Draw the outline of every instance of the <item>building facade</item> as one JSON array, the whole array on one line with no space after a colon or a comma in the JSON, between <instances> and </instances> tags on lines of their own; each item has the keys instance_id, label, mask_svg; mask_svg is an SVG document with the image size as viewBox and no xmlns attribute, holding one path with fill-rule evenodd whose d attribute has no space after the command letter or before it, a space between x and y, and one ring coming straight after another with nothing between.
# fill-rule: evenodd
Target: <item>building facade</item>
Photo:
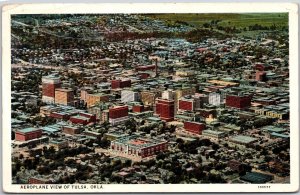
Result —
<instances>
[{"instance_id":1,"label":"building facade","mask_svg":"<svg viewBox=\"0 0 300 195\"><path fill-rule=\"evenodd\" d=\"M99 93L95 94L86 94L86 101L85 99L87 106L87 108L89 108L97 104L97 103L104 102L108 102L109 100L109 96L105 94Z\"/></svg>"},{"instance_id":2,"label":"building facade","mask_svg":"<svg viewBox=\"0 0 300 195\"><path fill-rule=\"evenodd\" d=\"M116 125L124 122L127 120L128 120L128 106L116 106L118 107L110 108L109 111L109 121L112 125Z\"/></svg>"},{"instance_id":3,"label":"building facade","mask_svg":"<svg viewBox=\"0 0 300 195\"><path fill-rule=\"evenodd\" d=\"M78 115L72 116L71 116L69 120L73 123L75 124L79 124L86 125L90 123L95 123L96 121L96 116L95 114L83 113L78 113Z\"/></svg>"},{"instance_id":4,"label":"building facade","mask_svg":"<svg viewBox=\"0 0 300 195\"><path fill-rule=\"evenodd\" d=\"M62 129L63 133L72 135L76 134L80 134L81 133L81 129L77 127L69 126L64 126Z\"/></svg>"},{"instance_id":5,"label":"building facade","mask_svg":"<svg viewBox=\"0 0 300 195\"><path fill-rule=\"evenodd\" d=\"M171 100L158 99L156 103L156 114L158 114L159 115L161 120L167 121L167 122L175 120L174 119L174 102L175 101Z\"/></svg>"},{"instance_id":6,"label":"building facade","mask_svg":"<svg viewBox=\"0 0 300 195\"><path fill-rule=\"evenodd\" d=\"M240 109L244 109L250 107L251 105L252 96L250 95L227 95L226 98L226 106Z\"/></svg>"},{"instance_id":7,"label":"building facade","mask_svg":"<svg viewBox=\"0 0 300 195\"><path fill-rule=\"evenodd\" d=\"M189 95L194 95L196 91L195 87L184 87L180 89L178 89L175 91L174 100L175 111L177 112L179 104L179 99L184 96Z\"/></svg>"},{"instance_id":8,"label":"building facade","mask_svg":"<svg viewBox=\"0 0 300 195\"><path fill-rule=\"evenodd\" d=\"M255 80L258 81L266 81L267 80L266 73L267 72L261 71L256 71L255 76Z\"/></svg>"},{"instance_id":9,"label":"building facade","mask_svg":"<svg viewBox=\"0 0 300 195\"><path fill-rule=\"evenodd\" d=\"M208 98L208 103L212 105L219 106L222 102L222 98L220 93L216 93L214 91L213 93L209 93Z\"/></svg>"},{"instance_id":10,"label":"building facade","mask_svg":"<svg viewBox=\"0 0 300 195\"><path fill-rule=\"evenodd\" d=\"M187 122L184 122L184 127L186 131L197 134L201 135L203 130L205 129L205 124L196 122L189 121L185 121Z\"/></svg>"},{"instance_id":11,"label":"building facade","mask_svg":"<svg viewBox=\"0 0 300 195\"><path fill-rule=\"evenodd\" d=\"M55 101L55 89L60 88L61 86L61 82L59 77L51 76L52 75L48 76L42 77L42 101L46 103L54 103Z\"/></svg>"},{"instance_id":12,"label":"building facade","mask_svg":"<svg viewBox=\"0 0 300 195\"><path fill-rule=\"evenodd\" d=\"M195 110L200 108L200 98L196 97L192 96L194 97L188 97L186 96L179 99L179 101L178 106L179 104L178 110L189 111L195 111Z\"/></svg>"},{"instance_id":13,"label":"building facade","mask_svg":"<svg viewBox=\"0 0 300 195\"><path fill-rule=\"evenodd\" d=\"M131 87L131 80L112 80L111 83L111 88L114 89L120 88Z\"/></svg>"},{"instance_id":14,"label":"building facade","mask_svg":"<svg viewBox=\"0 0 300 195\"><path fill-rule=\"evenodd\" d=\"M222 138L226 136L226 133L222 131L207 130L203 130L202 135L207 137L212 138L218 139Z\"/></svg>"},{"instance_id":15,"label":"building facade","mask_svg":"<svg viewBox=\"0 0 300 195\"><path fill-rule=\"evenodd\" d=\"M74 101L74 94L73 90L69 89L66 89L58 88L56 89L55 90L55 102L56 104L67 105L73 105Z\"/></svg>"},{"instance_id":16,"label":"building facade","mask_svg":"<svg viewBox=\"0 0 300 195\"><path fill-rule=\"evenodd\" d=\"M110 150L117 153L121 153L126 155L129 156L143 158L152 156L158 153L158 152L162 152L168 150L168 145L167 141L163 141L152 139L146 139L135 135L133 136L127 136L114 140L111 141Z\"/></svg>"},{"instance_id":17,"label":"building facade","mask_svg":"<svg viewBox=\"0 0 300 195\"><path fill-rule=\"evenodd\" d=\"M135 105L132 107L132 111L135 112L143 112L144 110L144 106L142 105Z\"/></svg>"},{"instance_id":18,"label":"building facade","mask_svg":"<svg viewBox=\"0 0 300 195\"><path fill-rule=\"evenodd\" d=\"M42 130L37 128L24 128L26 129L22 129L15 132L15 140L18 141L26 141L34 139L39 138L42 136Z\"/></svg>"},{"instance_id":19,"label":"building facade","mask_svg":"<svg viewBox=\"0 0 300 195\"><path fill-rule=\"evenodd\" d=\"M175 94L176 93L172 90L165 90L167 91L163 91L162 95L162 99L174 100Z\"/></svg>"},{"instance_id":20,"label":"building facade","mask_svg":"<svg viewBox=\"0 0 300 195\"><path fill-rule=\"evenodd\" d=\"M155 101L157 97L158 99L161 95L161 92L159 91L143 91L139 94L141 95L141 100L144 105L147 106L153 107L155 105Z\"/></svg>"},{"instance_id":21,"label":"building facade","mask_svg":"<svg viewBox=\"0 0 300 195\"><path fill-rule=\"evenodd\" d=\"M137 101L139 100L139 94L140 93L129 90L122 90L121 93L121 102L125 103Z\"/></svg>"}]
</instances>

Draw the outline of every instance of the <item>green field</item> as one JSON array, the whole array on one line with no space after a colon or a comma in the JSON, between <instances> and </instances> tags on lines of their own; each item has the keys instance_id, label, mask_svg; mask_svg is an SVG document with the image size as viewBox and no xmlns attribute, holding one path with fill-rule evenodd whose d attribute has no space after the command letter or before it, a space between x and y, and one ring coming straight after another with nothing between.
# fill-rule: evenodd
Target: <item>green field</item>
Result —
<instances>
[{"instance_id":1,"label":"green field","mask_svg":"<svg viewBox=\"0 0 300 195\"><path fill-rule=\"evenodd\" d=\"M153 18L162 19L171 22L180 21L188 23L196 27L202 27L204 23L209 23L213 20L222 20L217 24L224 27L229 26L238 28L242 28L254 25L256 24L264 26L272 26L274 23L278 27L288 27L288 13L258 13L236 14L229 13L229 14L222 13L222 14L217 13L215 14L211 13L209 14L153 14L147 15Z\"/></svg>"}]
</instances>

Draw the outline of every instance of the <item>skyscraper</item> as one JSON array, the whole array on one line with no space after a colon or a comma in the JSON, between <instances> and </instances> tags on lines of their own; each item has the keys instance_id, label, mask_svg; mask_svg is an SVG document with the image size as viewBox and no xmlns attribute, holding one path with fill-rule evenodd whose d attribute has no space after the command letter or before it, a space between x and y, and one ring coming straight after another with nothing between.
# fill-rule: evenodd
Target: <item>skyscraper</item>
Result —
<instances>
[{"instance_id":1,"label":"skyscraper","mask_svg":"<svg viewBox=\"0 0 300 195\"><path fill-rule=\"evenodd\" d=\"M174 120L174 100L172 100L158 99L156 103L156 114L158 114L162 120L169 122L170 121Z\"/></svg>"},{"instance_id":2,"label":"skyscraper","mask_svg":"<svg viewBox=\"0 0 300 195\"><path fill-rule=\"evenodd\" d=\"M59 88L61 87L61 83L60 78L52 75L50 75L42 78L42 101L48 103L54 103L55 101L55 89Z\"/></svg>"},{"instance_id":3,"label":"skyscraper","mask_svg":"<svg viewBox=\"0 0 300 195\"><path fill-rule=\"evenodd\" d=\"M74 101L74 93L72 89L68 89L59 88L55 89L55 102L56 104L69 105L73 105Z\"/></svg>"},{"instance_id":4,"label":"skyscraper","mask_svg":"<svg viewBox=\"0 0 300 195\"><path fill-rule=\"evenodd\" d=\"M113 125L119 124L126 121L127 119L128 121L128 106L117 106L113 108L110 108L109 111L109 122Z\"/></svg>"}]
</instances>

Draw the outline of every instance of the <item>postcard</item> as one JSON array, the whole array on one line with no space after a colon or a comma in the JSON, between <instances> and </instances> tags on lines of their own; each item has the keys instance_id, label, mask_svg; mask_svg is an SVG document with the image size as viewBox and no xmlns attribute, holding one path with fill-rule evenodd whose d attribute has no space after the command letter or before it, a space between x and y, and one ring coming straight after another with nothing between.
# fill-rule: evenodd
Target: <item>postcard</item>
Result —
<instances>
[{"instance_id":1,"label":"postcard","mask_svg":"<svg viewBox=\"0 0 300 195\"><path fill-rule=\"evenodd\" d=\"M2 95L3 191L14 193L74 193L203 192L296 192L299 188L299 90L298 6L292 3L152 3L36 4L6 4L2 11Z\"/></svg>"}]
</instances>

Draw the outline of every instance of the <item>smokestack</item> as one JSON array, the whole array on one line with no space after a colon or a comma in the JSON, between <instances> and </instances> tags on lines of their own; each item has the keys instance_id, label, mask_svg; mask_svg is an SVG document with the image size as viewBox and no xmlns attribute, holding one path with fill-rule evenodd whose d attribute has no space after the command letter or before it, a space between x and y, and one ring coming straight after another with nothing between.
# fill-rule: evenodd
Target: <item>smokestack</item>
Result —
<instances>
[{"instance_id":1,"label":"smokestack","mask_svg":"<svg viewBox=\"0 0 300 195\"><path fill-rule=\"evenodd\" d=\"M155 77L159 76L158 75L158 59L156 57L155 62Z\"/></svg>"}]
</instances>

